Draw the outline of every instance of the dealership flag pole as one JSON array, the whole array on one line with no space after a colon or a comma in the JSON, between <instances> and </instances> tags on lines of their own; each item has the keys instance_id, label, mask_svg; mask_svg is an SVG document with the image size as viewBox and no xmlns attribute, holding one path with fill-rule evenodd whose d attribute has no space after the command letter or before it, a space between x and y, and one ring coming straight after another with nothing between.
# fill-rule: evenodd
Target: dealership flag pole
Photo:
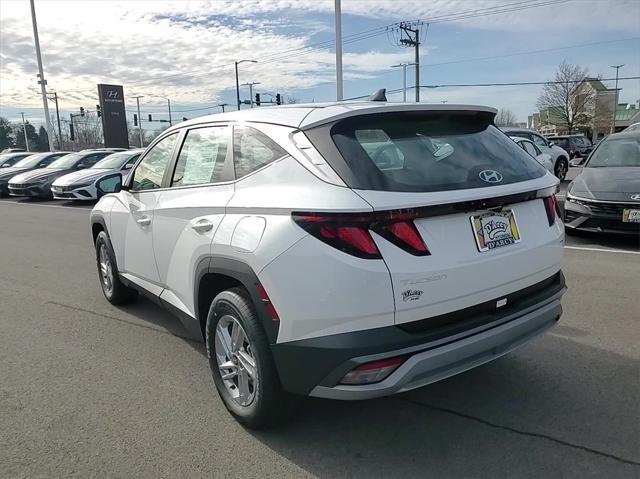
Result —
<instances>
[{"instance_id":1,"label":"dealership flag pole","mask_svg":"<svg viewBox=\"0 0 640 479\"><path fill-rule=\"evenodd\" d=\"M45 116L45 121L50 151L54 151L53 137L52 132L51 120L49 116L48 102L46 90L46 81L44 77L38 33L35 9L34 0L30 0L31 12L35 46L39 73L39 83L41 87L41 93Z\"/></svg>"}]
</instances>

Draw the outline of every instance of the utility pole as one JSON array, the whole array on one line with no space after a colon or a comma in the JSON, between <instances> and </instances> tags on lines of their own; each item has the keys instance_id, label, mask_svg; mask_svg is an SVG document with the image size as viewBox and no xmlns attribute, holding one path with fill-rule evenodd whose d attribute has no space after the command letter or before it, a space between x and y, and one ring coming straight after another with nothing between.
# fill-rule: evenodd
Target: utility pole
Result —
<instances>
[{"instance_id":1,"label":"utility pole","mask_svg":"<svg viewBox=\"0 0 640 479\"><path fill-rule=\"evenodd\" d=\"M403 102L406 102L406 92L407 94L406 88L407 90L406 81L406 72L407 66L416 65L415 63L401 63L396 65L392 65L392 68L401 67L402 67L403 71Z\"/></svg>"},{"instance_id":2,"label":"utility pole","mask_svg":"<svg viewBox=\"0 0 640 479\"><path fill-rule=\"evenodd\" d=\"M253 108L254 103L253 96L253 85L257 85L261 83L259 82L247 82L249 83L244 83L240 86L249 86L250 95L250 99L251 103L250 104L250 108Z\"/></svg>"},{"instance_id":3,"label":"utility pole","mask_svg":"<svg viewBox=\"0 0 640 479\"><path fill-rule=\"evenodd\" d=\"M343 86L342 51L342 38L341 15L341 0L335 0L335 17L336 57L336 97L337 101L343 101Z\"/></svg>"},{"instance_id":4,"label":"utility pole","mask_svg":"<svg viewBox=\"0 0 640 479\"><path fill-rule=\"evenodd\" d=\"M137 107L138 121L139 121L138 126L139 132L140 148L143 148L143 135L141 123L142 123L142 118L140 112L140 106L139 99L145 97L141 95L140 95L133 97L135 98L137 103Z\"/></svg>"},{"instance_id":5,"label":"utility pole","mask_svg":"<svg viewBox=\"0 0 640 479\"><path fill-rule=\"evenodd\" d=\"M54 151L53 144L53 138L51 125L51 121L49 116L48 103L46 91L46 81L44 77L38 33L35 9L34 0L30 0L31 13L34 38L39 74L39 83L41 87L41 93L45 116L45 121L50 151Z\"/></svg>"},{"instance_id":6,"label":"utility pole","mask_svg":"<svg viewBox=\"0 0 640 479\"><path fill-rule=\"evenodd\" d=\"M26 129L26 125L24 117L24 112L21 112L23 128L23 132L24 136L26 151L28 152L30 151L29 146L27 134Z\"/></svg>"},{"instance_id":7,"label":"utility pole","mask_svg":"<svg viewBox=\"0 0 640 479\"><path fill-rule=\"evenodd\" d=\"M54 98L53 96L53 100L55 103L56 111L56 115L58 131L59 138L58 141L58 148L61 152L63 150L62 143L61 124L60 120L59 113L58 99L57 92L53 92Z\"/></svg>"},{"instance_id":8,"label":"utility pole","mask_svg":"<svg viewBox=\"0 0 640 479\"><path fill-rule=\"evenodd\" d=\"M420 83L419 72L420 69L419 64L419 47L420 43L419 30L418 28L412 29L406 24L400 24L399 28L407 34L407 38L401 38L400 43L407 46L413 46L415 49L415 58L414 62L415 66L415 101L418 102L420 101L420 91L419 87Z\"/></svg>"},{"instance_id":9,"label":"utility pole","mask_svg":"<svg viewBox=\"0 0 640 479\"><path fill-rule=\"evenodd\" d=\"M238 65L245 62L258 63L256 60L250 60L244 59L246 60L235 61L235 70L236 90L237 110L240 110L241 105L240 98L239 82L238 69Z\"/></svg>"},{"instance_id":10,"label":"utility pole","mask_svg":"<svg viewBox=\"0 0 640 479\"><path fill-rule=\"evenodd\" d=\"M222 108L222 111L224 114L225 110L225 106L229 106L229 104L223 103L222 104L218 104L217 106Z\"/></svg>"},{"instance_id":11,"label":"utility pole","mask_svg":"<svg viewBox=\"0 0 640 479\"><path fill-rule=\"evenodd\" d=\"M612 117L612 121L611 126L610 133L614 133L615 129L615 117L619 99L618 82L618 76L620 68L625 66L624 64L615 65L610 67L616 69L615 90L615 100Z\"/></svg>"}]
</instances>

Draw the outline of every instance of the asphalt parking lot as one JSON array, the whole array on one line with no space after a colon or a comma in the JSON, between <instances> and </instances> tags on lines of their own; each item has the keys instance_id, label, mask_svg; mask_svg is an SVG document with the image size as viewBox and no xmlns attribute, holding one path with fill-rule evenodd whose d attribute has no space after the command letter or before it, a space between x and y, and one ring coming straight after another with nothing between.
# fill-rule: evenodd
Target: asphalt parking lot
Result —
<instances>
[{"instance_id":1,"label":"asphalt parking lot","mask_svg":"<svg viewBox=\"0 0 640 479\"><path fill-rule=\"evenodd\" d=\"M88 222L88 206L0 199L0 471L1 477L341 477L528 478L640 477L640 334L639 319L640 247L637 240L602 237L568 237L564 268L569 288L563 303L565 314L556 330L500 360L425 388L399 396L361 403L309 400L295 421L280 429L258 433L245 430L229 416L215 393L203 345L188 338L178 321L145 299L125 308L112 307L102 296L97 279Z\"/></svg>"}]
</instances>

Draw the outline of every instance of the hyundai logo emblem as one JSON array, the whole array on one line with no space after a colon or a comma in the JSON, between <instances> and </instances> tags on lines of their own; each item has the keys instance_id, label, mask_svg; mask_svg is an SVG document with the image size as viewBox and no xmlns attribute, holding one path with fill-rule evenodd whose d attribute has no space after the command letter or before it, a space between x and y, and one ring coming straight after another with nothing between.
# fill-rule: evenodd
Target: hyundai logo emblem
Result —
<instances>
[{"instance_id":1,"label":"hyundai logo emblem","mask_svg":"<svg viewBox=\"0 0 640 479\"><path fill-rule=\"evenodd\" d=\"M110 90L111 91L107 91L107 96L110 98L117 98L118 96L118 91Z\"/></svg>"},{"instance_id":2,"label":"hyundai logo emblem","mask_svg":"<svg viewBox=\"0 0 640 479\"><path fill-rule=\"evenodd\" d=\"M633 194L635 195L631 195L630 197L632 200L636 200L640 201L640 194Z\"/></svg>"},{"instance_id":3,"label":"hyundai logo emblem","mask_svg":"<svg viewBox=\"0 0 640 479\"><path fill-rule=\"evenodd\" d=\"M503 180L503 176L501 173L494 170L482 170L479 174L479 178L484 181L488 183L499 183Z\"/></svg>"}]
</instances>

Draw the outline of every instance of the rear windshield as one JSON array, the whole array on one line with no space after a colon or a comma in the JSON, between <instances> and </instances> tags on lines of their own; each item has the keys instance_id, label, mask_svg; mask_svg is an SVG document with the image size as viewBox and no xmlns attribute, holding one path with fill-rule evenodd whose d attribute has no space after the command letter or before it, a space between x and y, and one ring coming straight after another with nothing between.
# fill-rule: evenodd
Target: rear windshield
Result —
<instances>
[{"instance_id":1,"label":"rear windshield","mask_svg":"<svg viewBox=\"0 0 640 479\"><path fill-rule=\"evenodd\" d=\"M344 179L351 187L389 191L429 192L494 186L530 180L544 175L547 171L512 140L492 125L493 115L488 113L468 112L402 112L351 118L337 123L330 130L331 137L352 175Z\"/></svg>"}]
</instances>

